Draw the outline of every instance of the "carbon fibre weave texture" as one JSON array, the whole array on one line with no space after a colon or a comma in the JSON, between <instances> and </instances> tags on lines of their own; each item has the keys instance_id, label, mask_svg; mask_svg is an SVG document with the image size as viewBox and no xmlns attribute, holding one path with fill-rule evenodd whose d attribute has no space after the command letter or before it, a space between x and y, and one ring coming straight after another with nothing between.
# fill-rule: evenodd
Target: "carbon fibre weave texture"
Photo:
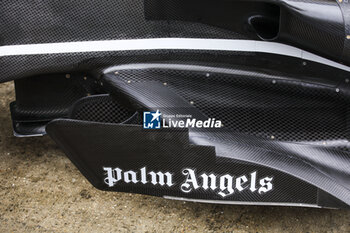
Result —
<instances>
[{"instance_id":1,"label":"carbon fibre weave texture","mask_svg":"<svg viewBox=\"0 0 350 233\"><path fill-rule=\"evenodd\" d=\"M203 190L199 190L191 194L184 195L178 187L183 180L181 170L185 167L195 168L198 173L215 171L214 174L224 174L228 173L238 175L258 170L260 175L272 175L279 178L275 184L279 191L263 195L247 192L237 193L225 200L260 202L286 202L295 203L299 202L317 204L317 188L276 170L253 164L225 158L216 157L212 147L205 146L189 145L188 136L186 131L161 130L157 131L143 131L140 127L101 123L86 122L70 120L56 120L49 125L49 132L56 142L62 147L73 162L95 187L105 190L148 194L158 196L168 195L180 197L200 198L210 200L223 200L212 192ZM121 183L112 188L108 188L103 182L103 172L101 168L108 165L121 167L126 170L140 168L146 165L148 170L161 171L171 171L174 175L174 181L176 185L172 187L143 185L141 182L130 185ZM103 144L97 143L88 143L95 134L103 138ZM67 141L74 139L79 139L80 143L66 144ZM121 154L117 159L114 155L117 151ZM100 157L93 156L91 152L98 153ZM80 159L80 155L84 155L84 162ZM134 147L136 143L143 146ZM173 158L178 158L175 163Z\"/></svg>"},{"instance_id":2,"label":"carbon fibre weave texture","mask_svg":"<svg viewBox=\"0 0 350 233\"><path fill-rule=\"evenodd\" d=\"M96 96L86 97L81 99L74 104L71 109L70 116L73 119L88 121L94 122L117 123L121 123L129 119L133 116L135 112L125 107L120 105L117 101L113 100L109 95L94 95Z\"/></svg>"},{"instance_id":3,"label":"carbon fibre weave texture","mask_svg":"<svg viewBox=\"0 0 350 233\"><path fill-rule=\"evenodd\" d=\"M46 74L69 73L92 73L100 75L100 71L107 67L124 64L148 63L146 62L157 63L204 64L208 66L213 65L220 67L234 68L237 66L244 66L249 67L253 70L256 68L263 69L267 69L273 74L276 72L287 72L296 77L304 79L312 78L314 81L318 81L324 83L341 84L348 76L348 72L313 62L309 61L304 61L300 59L275 55L258 53L201 51L197 50L193 51L178 51L170 50L166 51L156 50L154 51L139 51L107 52L60 54L33 55L6 57L0 58L1 72L0 82L4 82L28 77Z\"/></svg>"},{"instance_id":4,"label":"carbon fibre weave texture","mask_svg":"<svg viewBox=\"0 0 350 233\"><path fill-rule=\"evenodd\" d=\"M335 88L304 83L298 83L293 80L288 80L288 76L271 76L261 73L247 72L243 70L235 70L233 74L199 71L189 71L169 68L167 69L159 69L155 68L130 70L119 70L115 78L125 83L146 83L152 81L156 81L165 85L171 90L181 96L207 116L221 120L226 128L239 132L265 138L273 138L277 140L295 141L348 140L348 112L349 105L346 94L339 92Z\"/></svg>"},{"instance_id":5,"label":"carbon fibre weave texture","mask_svg":"<svg viewBox=\"0 0 350 233\"><path fill-rule=\"evenodd\" d=\"M347 178L350 176L348 169L349 165L349 153L342 150L336 149L320 144L313 145L306 141L313 141L307 139L302 143L299 144L282 142L278 139L271 138L262 140L254 136L245 136L234 131L225 129L212 131L205 131L190 128L189 131L190 142L196 145L211 146L216 148L217 157L222 157L260 164L285 172L301 179L333 195L346 203L350 203L348 196L350 185ZM127 81L121 82L119 78L124 73L119 71L113 75L108 74L103 77L103 85L108 84L108 89L115 91L121 91L131 99L146 107L154 111L158 106L165 115L171 113L171 108L178 106L187 108L189 114L198 111L194 105L193 100L191 105L178 95L174 94L170 89L168 83L157 84L153 81L137 82ZM312 113L316 114L312 117L313 121L319 113L311 109ZM322 89L322 87L308 87L318 90ZM271 85L276 85L278 81L274 80ZM205 77L210 77L211 74L206 73ZM296 118L293 108L291 113ZM275 111L276 116L281 113ZM296 125L292 123L287 123L284 128L289 124ZM323 102L321 106L327 106ZM327 123L323 118L323 124ZM280 116L281 120L286 117ZM282 102L283 106L288 105ZM264 109L269 107L261 106ZM294 102L290 100L290 105ZM287 112L285 108L282 112ZM325 113L329 110L325 108ZM233 79L232 74L229 78ZM219 91L223 88L217 88ZM246 103L245 106L251 106ZM321 99L319 95L317 99Z\"/></svg>"},{"instance_id":6,"label":"carbon fibre weave texture","mask_svg":"<svg viewBox=\"0 0 350 233\"><path fill-rule=\"evenodd\" d=\"M228 73L221 73L217 70L226 70L215 67L184 65L175 65L150 64L148 69L132 69L133 65L129 65L129 69L119 70L117 78L123 82L140 83L154 81L163 84L186 100L208 116L221 120L228 129L264 138L273 138L277 140L294 141L316 141L314 142L337 140L343 141L348 139L349 132L348 125L348 96L347 89L349 84L344 81L341 87L333 84L321 85L313 82L313 78L309 76L309 82L300 82L299 77L288 74L261 70L257 69L248 71L243 67L236 67ZM46 121L58 117L67 116L68 109L76 100L89 94L99 93L92 78L88 76L71 74L71 78L67 79L64 74L54 76L31 78L17 81L18 100L12 109L14 121ZM94 98L89 102L90 98L84 99L75 107L79 106L74 113L76 119L91 120L102 122L120 122L134 113L111 101L107 96ZM54 89L58 88L57 81L61 87L59 91ZM33 87L27 90L29 84ZM160 65L164 68L156 68Z\"/></svg>"},{"instance_id":7,"label":"carbon fibre weave texture","mask_svg":"<svg viewBox=\"0 0 350 233\"><path fill-rule=\"evenodd\" d=\"M94 81L86 75L79 73L74 73L72 74L39 75L41 76L31 77L15 81L16 96L16 100L12 105L12 115L14 120L21 121L51 120L58 117L64 117L68 115L68 110L74 102L83 97L94 92L93 88Z\"/></svg>"},{"instance_id":8,"label":"carbon fibre weave texture","mask_svg":"<svg viewBox=\"0 0 350 233\"><path fill-rule=\"evenodd\" d=\"M343 51L344 45L344 30L343 25L335 25L331 23L320 23L318 27L315 28L310 22L305 21L296 16L294 16L290 13L286 13L286 14L283 18L283 27L285 32L281 36L282 40L287 42L287 41L292 39L298 46L298 47L311 48L313 52L317 52L318 48L323 48L321 52L324 56L331 54L333 54L332 59L340 60L341 55ZM328 46L331 44L333 46Z\"/></svg>"},{"instance_id":9,"label":"carbon fibre weave texture","mask_svg":"<svg viewBox=\"0 0 350 233\"><path fill-rule=\"evenodd\" d=\"M0 45L27 44L78 41L120 39L145 38L170 37L222 38L242 39L246 37L234 32L202 24L197 24L182 22L156 21L146 21L144 14L144 0L121 0L113 1L109 0L89 1L85 0L79 1L71 1L67 0L61 1L19 1L3 0L0 6L0 20L2 23L0 27L1 36Z\"/></svg>"},{"instance_id":10,"label":"carbon fibre weave texture","mask_svg":"<svg viewBox=\"0 0 350 233\"><path fill-rule=\"evenodd\" d=\"M191 159L194 159L193 167L200 171L215 170L217 175L224 169L228 169L223 161L228 160L229 166L238 165L234 169L232 166L229 170L247 169L245 163L253 163L256 169L264 171L263 167L258 168L256 164L279 170L281 174L270 171L269 173L275 177L279 177L279 181L284 180L288 187L279 186L278 191L264 197L253 195L246 192L234 196L232 200L239 201L270 202L292 202L318 204L319 200L315 200L317 193L313 187L317 187L333 195L346 203L350 202L348 198L349 184L346 178L350 175L347 169L349 154L344 151L320 144L309 144L305 142L298 144L268 139L260 139L253 135L245 135L229 130L210 132L191 130L189 135L190 143L196 145L203 145L202 150L209 146L215 147L216 154L215 162L208 163L210 156L203 151L196 151L195 147L193 153L179 146L183 144L187 145L187 140L174 143L175 133L156 139L155 135L161 135L164 131L142 132L141 126L132 126L129 130L127 126L111 124L64 120L58 120L49 124L49 133L65 150L68 155L82 172L96 187L107 190L124 191L157 195L171 195L180 197L185 195L175 190L157 187L145 189L138 185L119 185L112 189L108 189L102 182L103 173L99 170L105 163L120 166L126 169L133 169L144 164L151 164L147 168L156 169L164 169L165 167L174 172L184 166L191 166ZM177 97L173 94L167 94L172 89L168 83L157 82L161 85L155 85L154 81L136 81L119 79L126 73L130 73L130 70L119 70L111 75L106 76L102 81L101 85L109 84L107 90L114 86L114 91L121 91L131 99L154 109L157 105L158 101L163 98L161 107L187 106L189 108L196 108L187 104L185 99ZM98 165L95 160L95 156L89 153L90 149L79 144L66 143L75 139L74 134L86 130L84 137L87 143L92 135L104 133L106 138L97 148L99 154L104 156ZM303 186L303 198L291 199L289 195L302 185L304 181L308 182L311 187ZM217 200L210 192L200 192L185 196L193 198ZM119 150L130 159L125 163L112 159L106 159ZM135 135L140 133L142 147L133 147ZM116 142L132 146L125 150L115 148ZM331 90L326 87L308 86L312 89ZM177 156L177 163L168 163L167 153L170 160ZM200 73L208 78L213 77L213 73ZM80 155L85 155L84 162L79 159ZM282 178L287 174L291 175L298 179L290 177ZM306 193L311 199L306 201L305 197ZM177 70L173 71L176 76L180 76ZM278 84L276 80L269 84L274 85ZM153 74L148 76L153 78L158 75ZM188 75L189 71L181 71ZM166 141L171 139L174 144ZM148 134L152 139L148 141ZM114 137L121 137L124 139L118 139ZM231 73L230 79L234 79ZM92 151L96 151L96 145ZM150 156L146 152L151 151ZM198 154L199 160L195 159ZM210 85L210 82L203 82ZM110 139L114 143L109 143ZM137 150L146 151L145 153ZM269 81L273 80L264 78ZM215 164L219 166L211 166Z\"/></svg>"},{"instance_id":11,"label":"carbon fibre weave texture","mask_svg":"<svg viewBox=\"0 0 350 233\"><path fill-rule=\"evenodd\" d=\"M37 75L72 71L90 73L97 79L104 68L114 64L147 62L212 64L229 67L233 73L228 74L203 70L156 69L125 69L116 73L116 79L125 85L124 94L134 97L147 90L168 89L187 104L206 115L223 121L227 133L205 134L190 131L190 142L197 145L191 147L181 133L180 139L173 135L156 138L162 146L156 147L160 150L152 154L155 144L144 137L144 149L151 153L142 158L140 149L124 148L121 153L130 155L132 166L150 162L157 169L173 160L175 154L179 163L170 164L171 168L190 164L204 169L207 164L215 164L214 169L221 173L224 168L243 172L251 165L262 170L264 175L277 174L283 182L292 184L292 188L281 185L283 191L262 198L247 194L238 195L235 200L299 202L317 204L317 186L349 204L348 164L349 114L349 88L348 73L321 65L281 56L252 53L161 50L153 51L77 53L49 55L11 56L0 58L1 82ZM183 37L187 38L258 39L247 23L250 15L243 15L237 29L228 21L210 23L201 17L201 9L198 17L170 19L179 16L176 11L188 5L176 4L166 9L172 14L153 20L142 0L130 1L36 1L28 2L4 0L0 4L0 45L67 42L74 41ZM54 127L52 134L57 142L63 147L81 171L97 186L101 184L100 174L91 174L91 170L75 161L76 151L87 154L86 163L96 164L95 151L105 156L105 162L113 165L118 145L135 144L144 133L132 127L120 129L120 125L106 123L119 123L133 118L134 111L127 109L107 96L94 96L82 99L76 102L70 115L77 119L90 122L63 120L54 121L49 128ZM288 9L280 26L284 31L281 40L340 62L348 62L348 42L344 34L343 19L335 1L281 1L290 6L301 3L318 7L330 6L329 20L320 14L306 17L294 7ZM33 101L21 106L21 116L36 118L44 115L53 117L66 116L69 104L91 92L83 88L74 90L76 86L69 85L53 109L42 100L42 106L32 105ZM174 96L150 98L149 104L158 100L168 104ZM145 192L139 187L131 188L126 186L117 191ZM163 12L156 0L152 2L152 13ZM89 144L94 134L104 135L98 141L104 143ZM203 192L190 197L213 198L211 194ZM76 142L67 149L67 144L79 139L85 142L86 148ZM150 194L172 194L161 188ZM314 13L313 8L304 8L305 12ZM229 9L221 14L235 15ZM18 106L27 99L19 97ZM213 146L220 158L214 158ZM343 14L348 14L348 9L342 6ZM164 164L155 164L161 159L166 159ZM150 89L141 88L153 83ZM348 25L345 21L345 32L348 32ZM225 159L232 160L226 166ZM146 93L148 97L153 97L152 93ZM173 1L163 0L160 4ZM177 148L183 142L186 146ZM87 134L79 138L82 132Z\"/></svg>"},{"instance_id":12,"label":"carbon fibre weave texture","mask_svg":"<svg viewBox=\"0 0 350 233\"><path fill-rule=\"evenodd\" d=\"M219 4L221 8L223 4L230 4L221 15L217 13L208 16L214 23L210 25L200 17L202 4L194 9L200 16L189 21L185 19L156 19L148 18L145 6L150 3L153 10L162 12L162 6L166 8L166 12L175 13L188 5L171 4L175 1L149 1L145 4L143 0L93 1L15 1L4 0L0 3L0 45L12 45L80 41L130 39L141 38L167 38L171 37L194 38L241 39L258 39L253 27L248 23L249 17L253 16L261 11L267 13L271 3L288 11L286 27L284 31L282 41L325 56L337 61L341 61L346 63L348 55L346 46L341 60L345 38L341 12L337 5L334 1L274 1L266 0L262 6L257 9L253 8L236 20L228 20L227 16L236 15L234 11L248 10L240 5L240 1L227 2L227 1L212 2L204 7L214 11L220 8L211 7L211 4ZM41 74L80 71L91 71L115 64L121 64L139 60L143 62L151 60L165 61L167 60L217 62L229 64L237 64L239 59L233 57L243 54L231 53L225 54L226 58L222 59L222 52L212 52L194 51L190 53L182 51L174 51L133 52L98 52L32 55L0 57L0 63L1 73L0 82L8 81ZM305 12L320 8L322 13L322 7L331 7L329 13L329 20L322 18L323 14L316 14L315 20L311 17L305 16L300 12L294 12L293 4L299 4L306 7ZM276 69L276 64L272 64L264 58L265 66ZM332 76L342 75L342 71L332 72ZM262 1L252 1L253 6L259 5ZM316 75L324 77L323 70ZM295 70L299 68L293 66L288 70ZM227 27L234 25L233 29L228 30ZM247 56L256 56L254 52ZM199 2L195 0L190 5ZM252 64L246 60L245 64Z\"/></svg>"}]
</instances>

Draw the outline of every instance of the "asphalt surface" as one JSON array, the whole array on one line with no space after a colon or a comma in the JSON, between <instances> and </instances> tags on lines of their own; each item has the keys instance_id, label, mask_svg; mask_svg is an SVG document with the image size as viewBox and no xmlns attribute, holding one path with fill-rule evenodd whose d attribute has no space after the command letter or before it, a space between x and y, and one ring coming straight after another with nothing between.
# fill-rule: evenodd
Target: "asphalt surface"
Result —
<instances>
[{"instance_id":1,"label":"asphalt surface","mask_svg":"<svg viewBox=\"0 0 350 233\"><path fill-rule=\"evenodd\" d=\"M120 193L102 192L92 187L60 150L49 137L29 138L16 138L12 136L11 120L8 105L14 98L13 83L0 84L0 232L131 232L267 232L350 232L350 211L338 210L280 207L235 206L206 204L166 200L161 198Z\"/></svg>"}]
</instances>

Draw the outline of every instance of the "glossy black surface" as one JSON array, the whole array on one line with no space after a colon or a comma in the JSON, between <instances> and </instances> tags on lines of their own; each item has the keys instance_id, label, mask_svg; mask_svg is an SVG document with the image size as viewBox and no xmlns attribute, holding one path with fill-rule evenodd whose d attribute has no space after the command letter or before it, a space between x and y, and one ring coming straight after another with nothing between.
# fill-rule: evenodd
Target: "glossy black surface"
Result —
<instances>
[{"instance_id":1,"label":"glossy black surface","mask_svg":"<svg viewBox=\"0 0 350 233\"><path fill-rule=\"evenodd\" d=\"M205 119L209 116L224 120L225 127L221 129L176 129L144 130L141 126L63 119L56 120L48 124L47 131L94 186L103 190L131 192L160 196L171 196L200 199L215 201L219 200L278 204L298 203L304 205L343 208L350 204L349 193L349 146L346 128L347 117L341 118L343 109L347 108L347 101L338 95L334 89L319 85L309 85L286 79L275 80L268 77L260 77L260 82L253 75L245 78L233 75L234 71L224 73L199 71L199 67L171 69L169 64L169 68L151 68L143 70L120 70L116 73L112 71L104 75L99 84L121 104L140 112L148 110L160 110L165 116L176 113L189 114L199 119ZM214 191L200 191L187 194L180 192L178 186L170 187L144 186L140 184L124 183L109 187L103 182L105 174L101 167L119 167L125 169L136 170L144 167L155 170L170 171L176 175L176 185L181 184L181 170L187 167L203 172L213 172L221 175L230 170L238 176L244 171L255 171L273 177L275 188L273 192L262 196L255 193L243 192L225 199L218 198ZM237 117L240 113L247 118L249 111L258 108L245 131L243 122ZM338 120L342 126L331 135L327 125L334 128ZM274 110L272 119L264 118L269 109L269 103ZM344 100L344 107L335 113L335 107ZM271 93L263 92L260 85L266 80L265 90L270 89ZM298 104L303 108L303 114L297 115ZM232 81L251 79L254 84L246 80L241 83ZM288 93L297 97L284 99ZM311 107L319 104L321 112ZM260 132L256 131L254 124L260 125ZM227 93L236 93L236 98L231 95L228 99ZM307 102L311 103L310 108L306 107ZM309 125L314 132L308 132ZM228 105L229 101L233 104L230 109ZM213 82L217 77L220 82ZM246 96L239 89L246 91ZM263 104L258 104L259 98ZM220 109L220 104L226 106ZM240 109L241 104L246 109ZM219 87L219 83L225 86Z\"/></svg>"},{"instance_id":2,"label":"glossy black surface","mask_svg":"<svg viewBox=\"0 0 350 233\"><path fill-rule=\"evenodd\" d=\"M244 39L273 41L291 45L350 66L349 53L349 41L346 37L349 33L349 3L345 1L341 2L326 0L314 0L310 1L300 0L292 1L288 0L214 1L184 0L114 1L102 0L97 3L89 1L43 1L39 2L6 0L0 3L0 46L12 45L50 43L82 41L121 40L134 39L161 38ZM92 52L11 56L2 57L0 63L1 73L0 82L7 81L44 73L50 73L80 71L89 71L114 64L128 63L137 60L156 60L149 56L154 56L161 61L176 59L182 61L187 60L189 56L193 57L192 62L197 60L189 52L181 51L123 51L119 52ZM229 58L229 64L236 64L234 57L237 53L226 53ZM199 55L204 59L208 53L214 56L222 56L222 52L209 52ZM204 51L194 51L198 55ZM212 62L209 58L205 62ZM255 52L248 55L254 56Z\"/></svg>"}]
</instances>

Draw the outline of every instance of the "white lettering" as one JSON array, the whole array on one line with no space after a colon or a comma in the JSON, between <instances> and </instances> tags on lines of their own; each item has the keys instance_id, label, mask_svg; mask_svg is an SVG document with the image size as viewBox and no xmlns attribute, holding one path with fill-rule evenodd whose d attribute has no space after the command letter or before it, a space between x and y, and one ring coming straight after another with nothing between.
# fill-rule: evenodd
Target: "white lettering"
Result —
<instances>
[{"instance_id":1,"label":"white lettering","mask_svg":"<svg viewBox=\"0 0 350 233\"><path fill-rule=\"evenodd\" d=\"M141 182L144 184L149 183L147 182L146 167L144 167L140 169L141 173Z\"/></svg>"},{"instance_id":2,"label":"white lettering","mask_svg":"<svg viewBox=\"0 0 350 233\"><path fill-rule=\"evenodd\" d=\"M236 190L240 192L247 190L253 193L258 190L258 194L263 194L273 190L273 177L265 177L260 179L257 184L257 179L258 175L256 171L251 173L249 175L243 175L236 178L229 174L221 175L217 175L213 173L202 173L197 177L196 170L189 168L184 168L181 173L185 176L185 181L180 186L181 191L185 193L189 193L198 189L202 189L210 192L214 192L224 198L234 194ZM174 187L173 174L169 172L162 172L160 171L156 172L152 171L148 172L146 167L142 167L139 171L135 171L131 170L125 171L119 168L103 167L106 176L103 181L107 185L111 187L115 186L118 182L123 182L127 184L135 184L140 182L144 185L157 185L169 187Z\"/></svg>"},{"instance_id":3,"label":"white lettering","mask_svg":"<svg viewBox=\"0 0 350 233\"><path fill-rule=\"evenodd\" d=\"M165 173L159 172L156 173L152 171L148 173L150 174L152 178L151 179L151 183L154 185L161 184L159 185L164 186L165 184L165 176L167 180L166 183L170 188L173 185L172 180L172 175L168 172Z\"/></svg>"},{"instance_id":4,"label":"white lettering","mask_svg":"<svg viewBox=\"0 0 350 233\"><path fill-rule=\"evenodd\" d=\"M104 167L104 171L107 171L107 176L104 180L104 181L109 187L113 187L115 184L116 183L122 179L121 173L121 169L117 168L113 170L112 168Z\"/></svg>"},{"instance_id":5,"label":"white lettering","mask_svg":"<svg viewBox=\"0 0 350 233\"><path fill-rule=\"evenodd\" d=\"M250 188L251 192L255 192L257 190L256 185L256 177L257 173L255 172L254 172L250 174L251 176L251 181Z\"/></svg>"},{"instance_id":6,"label":"white lettering","mask_svg":"<svg viewBox=\"0 0 350 233\"><path fill-rule=\"evenodd\" d=\"M234 193L233 184L233 177L227 174L220 177L220 190L221 190L218 194L222 196L223 197L227 197L225 196L232 195ZM226 191L228 192L225 192Z\"/></svg>"},{"instance_id":7,"label":"white lettering","mask_svg":"<svg viewBox=\"0 0 350 233\"><path fill-rule=\"evenodd\" d=\"M271 177L266 177L262 179L261 179L259 183L260 183L261 186L258 191L259 194L265 193L271 190L272 190L272 186L271 181L274 179Z\"/></svg>"},{"instance_id":8,"label":"white lettering","mask_svg":"<svg viewBox=\"0 0 350 233\"><path fill-rule=\"evenodd\" d=\"M135 172L130 170L130 171L125 172L124 175L124 181L127 183L133 182L134 183L138 183L138 181L136 177L136 173Z\"/></svg>"},{"instance_id":9,"label":"white lettering","mask_svg":"<svg viewBox=\"0 0 350 233\"><path fill-rule=\"evenodd\" d=\"M248 181L247 177L245 176L241 176L237 178L236 181L236 187L240 192L243 191L246 187L243 188L242 185Z\"/></svg>"},{"instance_id":10,"label":"white lettering","mask_svg":"<svg viewBox=\"0 0 350 233\"><path fill-rule=\"evenodd\" d=\"M203 183L202 185L203 189L207 190L209 187L209 177L210 179L210 187L213 191L214 190L217 188L216 183L216 176L214 174L210 174L209 176L205 173L201 175L202 179L203 179Z\"/></svg>"},{"instance_id":11,"label":"white lettering","mask_svg":"<svg viewBox=\"0 0 350 233\"><path fill-rule=\"evenodd\" d=\"M183 170L182 173L187 176L186 179L185 184L184 182L181 186L181 190L186 193L188 193L192 191L192 186L194 189L198 189L199 187L194 170L187 168Z\"/></svg>"}]
</instances>

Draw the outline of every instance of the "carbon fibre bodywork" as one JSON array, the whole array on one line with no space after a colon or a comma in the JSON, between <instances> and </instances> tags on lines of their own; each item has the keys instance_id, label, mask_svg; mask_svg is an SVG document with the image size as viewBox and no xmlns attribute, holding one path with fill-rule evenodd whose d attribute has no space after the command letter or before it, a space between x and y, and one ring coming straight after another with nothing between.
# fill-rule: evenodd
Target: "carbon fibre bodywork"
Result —
<instances>
[{"instance_id":1,"label":"carbon fibre bodywork","mask_svg":"<svg viewBox=\"0 0 350 233\"><path fill-rule=\"evenodd\" d=\"M16 100L10 105L15 136L38 136L48 133L92 184L102 190L139 193L183 200L233 204L252 204L344 208L350 207L350 145L349 141L350 67L350 22L349 16L350 4L346 1L316 0L284 0L218 1L200 0L40 1L5 1L0 2L0 82L15 80ZM201 129L197 127L171 127L171 117L162 118L158 129L145 129L145 112L166 116L188 116L192 120L214 119L222 123L219 128Z\"/></svg>"}]
</instances>

